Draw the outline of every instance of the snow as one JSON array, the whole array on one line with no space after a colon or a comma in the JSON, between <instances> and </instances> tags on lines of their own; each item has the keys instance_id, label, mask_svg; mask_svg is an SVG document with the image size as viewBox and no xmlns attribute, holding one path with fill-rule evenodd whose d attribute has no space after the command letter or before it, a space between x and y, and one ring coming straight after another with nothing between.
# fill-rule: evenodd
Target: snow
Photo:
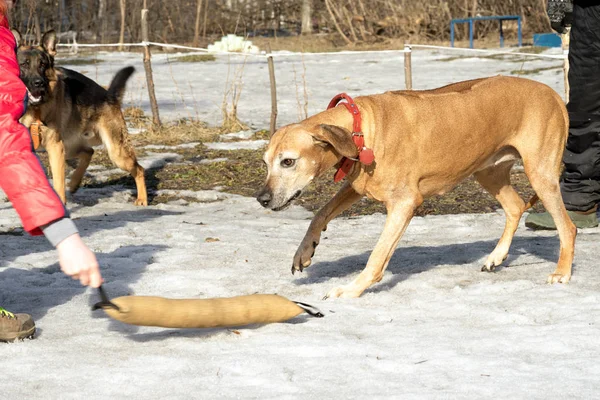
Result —
<instances>
[{"instance_id":1,"label":"snow","mask_svg":"<svg viewBox=\"0 0 600 400\"><path fill-rule=\"evenodd\" d=\"M152 66L161 118L172 120L184 118L198 118L213 125L220 124L222 116L221 107L225 90L230 87L236 70L243 68L241 95L237 109L240 120L255 129L268 128L271 112L271 103L268 67L265 59L248 56L216 56L216 61L192 63L176 61L183 53L152 53ZM305 68L309 115L322 111L336 93L345 92L352 96L372 94L390 90L404 89L404 53L341 55L332 55L275 57L274 62L277 86L278 114L277 120L278 126L295 122L301 119L304 81L302 77ZM555 69L541 71L537 74L524 76L546 83L563 96L564 90L561 60L513 56L486 58L486 55L442 50L437 51L414 49L412 55L413 89L430 89L457 81L501 74L509 75L511 71L555 67ZM102 84L107 85L119 69L129 65L135 66L136 72L129 81L123 105L141 107L147 115L151 115L141 54L99 52L96 57L104 62L92 65L68 65L68 59L58 59L59 64L83 73ZM543 54L561 54L561 49L548 49Z\"/></svg>"},{"instance_id":2,"label":"snow","mask_svg":"<svg viewBox=\"0 0 600 400\"><path fill-rule=\"evenodd\" d=\"M266 140L255 140L251 141L247 141L227 142L208 142L204 144L208 149L217 150L254 150L259 149L265 146L269 142Z\"/></svg>"},{"instance_id":3,"label":"snow","mask_svg":"<svg viewBox=\"0 0 600 400\"><path fill-rule=\"evenodd\" d=\"M362 269L381 232L385 217L381 214L332 220L323 236L311 267L293 277L290 272L292 259L313 215L298 205L278 213L261 208L254 199L213 191L158 191L169 195L199 199L199 204L180 200L141 209L132 206L132 192L116 185L102 188L82 188L67 204L84 239L99 257L108 294L113 297L131 294L184 298L210 298L273 292L318 307L326 316L320 319L302 316L284 323L233 329L181 330L126 326L90 309L99 296L61 273L53 250L44 238L26 236L9 202L0 194L0 304L16 312L31 312L39 329L35 340L2 346L0 399L98 399L253 398L257 399L316 398L462 398L595 399L600 379L597 366L600 355L600 278L596 270L600 228L579 230L572 282L566 285L546 285L546 276L554 270L560 244L554 232L535 232L520 226L504 267L493 273L480 273L480 267L504 230L503 213L415 217L391 260L383 280L356 299L321 300L330 288L350 282ZM364 94L403 86L402 63L393 57L378 59L375 65L357 59L344 78L334 57L310 61L311 113L323 108L331 96L339 91ZM433 62L445 56L434 52L414 52L415 86L425 88L514 68L513 62L484 59ZM248 61L246 83L239 109L241 117L261 128L268 124L269 106L267 76L261 65ZM178 78L193 79L201 117L219 114L211 105L219 102L224 59L217 64L185 65L189 70ZM102 53L98 73L105 84L116 69L137 60L137 56ZM157 92L165 118L181 111L181 106L168 98L174 84L169 76L157 82ZM168 148L155 148L141 162L146 166L159 166L179 159ZM279 108L280 122L296 119L294 92L283 91ZM547 71L535 76L561 92L562 76ZM155 77L164 75L163 56L154 56ZM276 64L280 87L289 89L284 68ZM107 173L97 166L92 175ZM534 61L535 68L551 62Z\"/></svg>"}]
</instances>

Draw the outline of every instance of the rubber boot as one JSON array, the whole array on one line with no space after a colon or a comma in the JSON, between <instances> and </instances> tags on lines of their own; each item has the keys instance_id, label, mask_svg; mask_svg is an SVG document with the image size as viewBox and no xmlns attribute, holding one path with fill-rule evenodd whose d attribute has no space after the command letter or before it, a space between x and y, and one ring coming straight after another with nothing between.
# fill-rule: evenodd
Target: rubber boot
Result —
<instances>
[{"instance_id":1,"label":"rubber boot","mask_svg":"<svg viewBox=\"0 0 600 400\"><path fill-rule=\"evenodd\" d=\"M566 211L577 228L593 228L598 226L599 224L596 212L598 207L596 205L594 208L586 212L572 211ZM535 230L556 230L556 226L552 217L547 211L543 213L530 213L525 220L525 226Z\"/></svg>"}]
</instances>

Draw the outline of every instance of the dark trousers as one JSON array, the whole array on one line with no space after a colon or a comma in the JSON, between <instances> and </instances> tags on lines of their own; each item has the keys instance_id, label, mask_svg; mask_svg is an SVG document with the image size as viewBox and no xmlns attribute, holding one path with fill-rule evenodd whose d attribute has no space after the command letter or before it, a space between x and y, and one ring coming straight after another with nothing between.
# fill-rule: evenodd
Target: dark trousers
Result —
<instances>
[{"instance_id":1,"label":"dark trousers","mask_svg":"<svg viewBox=\"0 0 600 400\"><path fill-rule=\"evenodd\" d=\"M570 122L568 139L563 159L565 166L561 184L562 195L566 208L573 211L588 211L600 202L600 1L579 1L575 0L569 50L569 71L568 78L570 89L569 94L570 100L567 106Z\"/></svg>"}]
</instances>

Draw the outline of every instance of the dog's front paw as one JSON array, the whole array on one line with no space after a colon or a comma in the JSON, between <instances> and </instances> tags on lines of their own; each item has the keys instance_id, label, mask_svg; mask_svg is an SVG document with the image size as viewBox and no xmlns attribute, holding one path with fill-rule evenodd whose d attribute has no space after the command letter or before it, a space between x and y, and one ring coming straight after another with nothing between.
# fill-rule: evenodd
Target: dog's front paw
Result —
<instances>
[{"instance_id":1,"label":"dog's front paw","mask_svg":"<svg viewBox=\"0 0 600 400\"><path fill-rule=\"evenodd\" d=\"M570 280L571 276L570 274L566 274L558 273L554 273L549 275L547 281L548 284L562 283L567 284Z\"/></svg>"},{"instance_id":2,"label":"dog's front paw","mask_svg":"<svg viewBox=\"0 0 600 400\"><path fill-rule=\"evenodd\" d=\"M305 239L301 244L296 252L294 256L293 263L291 271L293 275L297 271L302 272L304 268L310 266L313 255L314 257L315 250L318 245L318 241L311 239L307 240Z\"/></svg>"},{"instance_id":3,"label":"dog's front paw","mask_svg":"<svg viewBox=\"0 0 600 400\"><path fill-rule=\"evenodd\" d=\"M490 255L481 269L482 272L493 272L497 269L495 268L498 267L506 260L507 256L507 254L505 253L497 255L496 256L495 252Z\"/></svg>"},{"instance_id":4,"label":"dog's front paw","mask_svg":"<svg viewBox=\"0 0 600 400\"><path fill-rule=\"evenodd\" d=\"M135 200L134 204L137 206L148 206L148 204L147 199L139 199L139 198Z\"/></svg>"},{"instance_id":5,"label":"dog's front paw","mask_svg":"<svg viewBox=\"0 0 600 400\"><path fill-rule=\"evenodd\" d=\"M323 300L331 298L357 298L362 294L363 290L357 289L351 285L345 285L343 286L339 286L332 289L324 296Z\"/></svg>"}]
</instances>

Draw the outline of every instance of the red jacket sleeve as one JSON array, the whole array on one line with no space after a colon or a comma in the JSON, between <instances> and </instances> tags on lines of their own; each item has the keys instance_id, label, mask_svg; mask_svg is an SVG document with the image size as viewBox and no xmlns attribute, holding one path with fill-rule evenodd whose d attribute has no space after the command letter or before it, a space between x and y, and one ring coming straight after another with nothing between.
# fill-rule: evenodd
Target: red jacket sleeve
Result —
<instances>
[{"instance_id":1,"label":"red jacket sleeve","mask_svg":"<svg viewBox=\"0 0 600 400\"><path fill-rule=\"evenodd\" d=\"M37 157L33 152L30 133L18 120L24 114L26 89L19 77L19 67L16 60L15 49L16 45L13 35L5 24L0 24L0 186L5 193L22 220L24 229L33 235L42 235L40 227L65 216L66 211L56 192L52 189Z\"/></svg>"}]
</instances>

